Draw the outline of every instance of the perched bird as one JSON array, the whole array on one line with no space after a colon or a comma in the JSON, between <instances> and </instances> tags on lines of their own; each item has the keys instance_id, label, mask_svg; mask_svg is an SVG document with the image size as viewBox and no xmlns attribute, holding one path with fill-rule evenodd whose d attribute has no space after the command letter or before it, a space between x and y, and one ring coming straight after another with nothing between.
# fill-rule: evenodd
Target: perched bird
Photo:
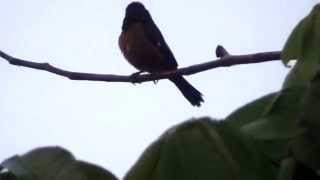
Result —
<instances>
[{"instance_id":1,"label":"perched bird","mask_svg":"<svg viewBox=\"0 0 320 180\"><path fill-rule=\"evenodd\" d=\"M123 21L121 34L119 38L119 46L124 56L130 64L131 64L141 72L158 73L163 73L177 70L178 65L173 54L164 39L160 31L154 22L148 11L141 2L132 2L127 6L124 20ZM180 75L169 78L178 88L187 100L194 106L200 106L203 101L202 94L189 83Z\"/></svg>"}]
</instances>

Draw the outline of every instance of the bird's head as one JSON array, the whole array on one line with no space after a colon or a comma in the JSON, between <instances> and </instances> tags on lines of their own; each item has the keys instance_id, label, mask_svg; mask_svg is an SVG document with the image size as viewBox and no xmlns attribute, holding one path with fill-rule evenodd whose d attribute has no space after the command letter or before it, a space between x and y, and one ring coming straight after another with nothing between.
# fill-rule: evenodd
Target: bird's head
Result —
<instances>
[{"instance_id":1,"label":"bird's head","mask_svg":"<svg viewBox=\"0 0 320 180\"><path fill-rule=\"evenodd\" d=\"M144 23L150 20L151 18L150 14L149 13L142 3L138 2L132 2L127 6L126 11L125 18L123 24L123 29L124 29L128 28L131 24L136 23Z\"/></svg>"}]
</instances>

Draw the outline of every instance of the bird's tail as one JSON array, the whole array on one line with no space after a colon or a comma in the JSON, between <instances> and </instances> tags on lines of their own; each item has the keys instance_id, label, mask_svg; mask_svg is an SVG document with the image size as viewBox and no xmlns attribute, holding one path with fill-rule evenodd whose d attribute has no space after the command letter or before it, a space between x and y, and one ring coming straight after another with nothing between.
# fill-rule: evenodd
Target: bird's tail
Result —
<instances>
[{"instance_id":1,"label":"bird's tail","mask_svg":"<svg viewBox=\"0 0 320 180\"><path fill-rule=\"evenodd\" d=\"M170 79L178 88L185 98L194 106L200 106L203 101L202 94L195 88L185 79L181 76L176 76Z\"/></svg>"}]
</instances>

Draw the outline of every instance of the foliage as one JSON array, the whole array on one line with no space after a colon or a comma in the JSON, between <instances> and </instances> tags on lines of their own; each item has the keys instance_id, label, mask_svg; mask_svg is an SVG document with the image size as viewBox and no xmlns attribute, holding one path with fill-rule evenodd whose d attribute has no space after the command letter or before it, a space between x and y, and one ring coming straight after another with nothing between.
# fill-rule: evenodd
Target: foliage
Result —
<instances>
[{"instance_id":1,"label":"foliage","mask_svg":"<svg viewBox=\"0 0 320 180\"><path fill-rule=\"evenodd\" d=\"M281 90L265 96L240 108L227 117L224 121L218 121L207 118L193 119L172 127L150 145L124 177L125 180L139 180L146 179L150 180L228 179L264 180L273 179L286 180L319 179L320 167L320 110L320 18L320 3L313 8L313 10L296 27L288 39L282 52L283 63L287 65L290 60L296 60L295 65L288 75ZM35 180L40 179L45 180L60 179L111 179L118 179L108 171L98 166L82 161L76 160L72 154L64 149L57 147L46 147L36 149L21 156L13 156L0 164L0 180L30 179Z\"/></svg>"},{"instance_id":2,"label":"foliage","mask_svg":"<svg viewBox=\"0 0 320 180\"><path fill-rule=\"evenodd\" d=\"M58 147L46 147L42 148L38 148L27 153L21 156L14 156L8 159L1 163L2 168L9 170L4 172L0 175L0 180L17 180L21 179L24 180L35 180L39 179L44 180L72 180L70 179L85 180L91 179L100 180L116 180L117 178L112 174L106 170L98 166L85 162L76 160L72 154L66 150L62 148Z\"/></svg>"}]
</instances>

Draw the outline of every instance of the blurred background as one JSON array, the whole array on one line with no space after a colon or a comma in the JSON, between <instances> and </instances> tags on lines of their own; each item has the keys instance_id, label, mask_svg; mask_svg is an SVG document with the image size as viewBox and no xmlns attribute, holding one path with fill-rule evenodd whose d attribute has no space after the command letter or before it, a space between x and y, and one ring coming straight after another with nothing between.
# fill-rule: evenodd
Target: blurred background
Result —
<instances>
[{"instance_id":1,"label":"blurred background","mask_svg":"<svg viewBox=\"0 0 320 180\"><path fill-rule=\"evenodd\" d=\"M186 77L194 86L204 94L205 102L200 108L192 107L184 98L172 83L166 80L161 80L156 84L149 82L141 84L74 81L46 72L9 65L5 60L1 59L0 64L0 161L15 154L19 154L40 146L58 145L67 148L79 159L101 165L121 177L133 164L146 147L168 128L187 119L205 116L222 119L241 106L268 93L279 90L289 69L279 61L214 69ZM1 3L0 20L2 24L0 31L0 49L16 57L39 62L47 62L65 70L94 73L129 75L136 71L123 57L118 47L118 37L121 31L121 26L128 0L45 0L6 0ZM192 65L216 59L214 51L217 45L221 44L232 54L243 54L281 50L288 36L297 23L311 11L317 0L270 0L266 1L254 0L230 0L222 1L202 0L198 1L184 0L144 0L143 2L163 34L181 67Z\"/></svg>"}]
</instances>

